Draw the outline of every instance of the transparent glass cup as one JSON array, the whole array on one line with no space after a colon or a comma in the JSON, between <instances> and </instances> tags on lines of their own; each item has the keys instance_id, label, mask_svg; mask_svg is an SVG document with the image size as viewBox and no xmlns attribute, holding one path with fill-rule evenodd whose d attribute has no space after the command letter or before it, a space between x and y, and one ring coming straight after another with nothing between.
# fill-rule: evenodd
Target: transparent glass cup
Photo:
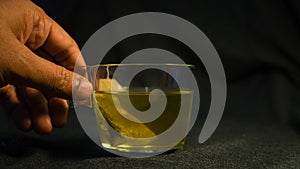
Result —
<instances>
[{"instance_id":1,"label":"transparent glass cup","mask_svg":"<svg viewBox=\"0 0 300 169\"><path fill-rule=\"evenodd\" d=\"M92 106L94 110L101 147L107 150L115 152L132 153L141 153L145 154L152 153L158 153L173 149L182 149L185 142L185 137L189 131L193 99L193 91L189 86L189 81L185 81L185 71L190 70L193 65L181 64L102 64L104 65L87 66L88 77L94 87L94 91L92 97ZM176 127L172 126L176 123Z\"/></svg>"}]
</instances>

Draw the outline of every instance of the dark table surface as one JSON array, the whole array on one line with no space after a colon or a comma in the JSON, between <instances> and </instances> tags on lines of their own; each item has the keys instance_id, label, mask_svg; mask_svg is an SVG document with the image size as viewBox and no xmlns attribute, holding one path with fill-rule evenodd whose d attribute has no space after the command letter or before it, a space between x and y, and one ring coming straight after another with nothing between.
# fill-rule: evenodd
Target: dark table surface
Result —
<instances>
[{"instance_id":1,"label":"dark table surface","mask_svg":"<svg viewBox=\"0 0 300 169\"><path fill-rule=\"evenodd\" d=\"M73 110L71 109L67 125L61 129L55 129L50 135L44 136L40 136L34 133L24 133L17 130L8 114L0 110L0 137L1 141L0 152L0 168L81 168L193 168L296 168L300 168L300 131L290 125L284 125L274 118L276 113L271 111L268 107L269 99L268 89L270 88L264 76L257 76L229 86L227 104L221 121L216 131L210 139L203 144L197 142L204 120L205 114L200 114L198 119L187 137L186 143L184 149L148 158L132 159L123 157L119 157L102 150L88 138L82 129ZM295 104L290 104L290 108L297 108Z\"/></svg>"},{"instance_id":2,"label":"dark table surface","mask_svg":"<svg viewBox=\"0 0 300 169\"><path fill-rule=\"evenodd\" d=\"M300 131L290 125L284 125L274 118L276 113L272 111L268 107L270 94L268 94L269 85L265 77L261 76L257 76L244 81L229 85L227 104L221 121L216 131L210 139L203 144L197 142L203 123L203 118L206 114L200 114L198 119L188 136L183 150L168 153L148 158L132 159L123 157L119 157L102 150L88 138L81 128L74 113L71 109L67 125L61 129L55 129L50 135L44 136L40 136L34 133L24 133L17 130L14 126L11 119L8 114L0 110L0 137L1 141L0 152L0 168L81 168L193 168L290 168L300 168ZM289 108L297 109L297 105L290 104Z\"/></svg>"},{"instance_id":3,"label":"dark table surface","mask_svg":"<svg viewBox=\"0 0 300 169\"><path fill-rule=\"evenodd\" d=\"M300 168L300 139L299 134L292 128L288 126L284 126L270 120L251 116L252 117L242 116L237 117L225 114L217 130L211 138L203 144L199 144L197 141L201 127L201 122L196 123L194 127L188 136L184 149L148 158L132 159L115 156L100 149L92 142L88 138L81 129L74 114L69 117L69 122L64 129L56 130L50 135L46 136L39 136L32 133L25 134L17 131L12 125L2 123L1 132L2 143L0 154L0 168Z\"/></svg>"}]
</instances>

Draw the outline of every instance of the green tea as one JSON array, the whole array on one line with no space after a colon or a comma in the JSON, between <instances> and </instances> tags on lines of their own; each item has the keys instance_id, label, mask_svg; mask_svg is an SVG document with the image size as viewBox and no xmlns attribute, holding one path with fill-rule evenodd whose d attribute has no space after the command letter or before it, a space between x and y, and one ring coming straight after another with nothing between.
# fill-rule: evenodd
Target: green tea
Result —
<instances>
[{"instance_id":1,"label":"green tea","mask_svg":"<svg viewBox=\"0 0 300 169\"><path fill-rule=\"evenodd\" d=\"M167 100L165 109L158 118L150 122L144 123L139 123L128 119L124 117L124 113L131 113L126 110L126 107L119 102L129 97L132 105L138 110L142 112L148 110L151 106L155 106L155 98L161 97L161 94L154 94L154 101L150 106L149 99L150 92L100 92L96 91L94 96L96 103L95 111L97 114L98 119L104 117L106 122L115 130L122 135L131 138L151 138L164 132L174 123L181 109L186 117L180 122L182 126L179 132L187 132L189 125L189 120L191 112L192 99L193 93L189 91L164 92ZM159 149L160 146L165 146L154 141L152 142L141 142L137 143L133 142L129 142L115 135L111 134L107 126L99 120L98 120L100 135L104 146L116 149L122 149L128 151L131 149L145 147L145 149L148 147ZM184 143L184 139L175 147L176 148L181 148ZM98 116L100 112L103 116ZM115 107L118 106L118 109Z\"/></svg>"}]
</instances>

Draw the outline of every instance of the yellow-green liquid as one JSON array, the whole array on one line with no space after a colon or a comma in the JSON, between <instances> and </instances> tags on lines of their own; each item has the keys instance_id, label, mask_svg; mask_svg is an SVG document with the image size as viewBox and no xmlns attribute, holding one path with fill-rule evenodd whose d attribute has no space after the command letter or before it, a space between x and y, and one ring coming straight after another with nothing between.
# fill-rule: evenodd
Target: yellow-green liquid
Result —
<instances>
[{"instance_id":1,"label":"yellow-green liquid","mask_svg":"<svg viewBox=\"0 0 300 169\"><path fill-rule=\"evenodd\" d=\"M191 112L192 96L193 95L191 91L178 91L174 92L164 92L167 99L167 103L165 109L158 118L150 122L144 123L139 123L128 119L124 117L124 113L131 113L126 110L126 106L122 105L121 101L129 97L132 105L138 110L142 112L148 110L151 106L155 105L155 95L154 100L150 106L149 97L150 92L94 92L95 104L95 111L97 115L100 137L102 141L102 145L107 148L123 151L139 151L154 150L158 151L160 147L169 146L161 144L154 139L153 141L137 142L125 140L111 133L108 128L107 124L123 136L131 138L152 138L166 131L174 122L176 120L180 110L183 111L185 117L181 119L182 121L180 122L182 126L178 132L187 132L189 125L189 120ZM182 139L173 149L182 148L186 139ZM107 123L102 123L101 118L104 118ZM161 97L161 94L157 94L157 97ZM123 112L119 112L120 109ZM99 116L101 112L102 116Z\"/></svg>"}]
</instances>

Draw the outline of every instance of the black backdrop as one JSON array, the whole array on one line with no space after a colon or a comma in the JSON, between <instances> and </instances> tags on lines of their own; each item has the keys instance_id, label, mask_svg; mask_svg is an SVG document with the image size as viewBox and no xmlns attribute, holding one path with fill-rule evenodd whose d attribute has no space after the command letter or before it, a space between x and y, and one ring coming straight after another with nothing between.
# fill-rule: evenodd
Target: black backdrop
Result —
<instances>
[{"instance_id":1,"label":"black backdrop","mask_svg":"<svg viewBox=\"0 0 300 169\"><path fill-rule=\"evenodd\" d=\"M86 40L99 28L109 22L122 16L138 12L155 11L173 14L186 19L199 27L208 37L211 40L218 52L224 65L229 87L227 109L233 110L226 112L233 113L242 109L251 109L251 113L259 113L264 112L269 113L268 116L286 123L299 117L298 106L298 94L300 82L300 11L300 3L296 0L277 0L273 1L269 0L264 1L256 0L234 0L222 1L218 0L184 1L160 1L156 0L148 1L119 1L111 0L107 1L99 0L82 1L76 0L65 0L63 1L55 0L49 1L34 1L40 6L52 17L66 29L77 42L81 48ZM164 38L147 36L147 37L137 38L126 45L121 46L108 57L107 62L119 62L121 57L126 57L131 50L136 50L147 47L157 46L171 50L176 50L180 48ZM188 62L202 64L193 57L185 58ZM190 53L182 51L180 56L191 56ZM234 85L244 81L246 86ZM239 90L236 94L230 90ZM239 103L235 102L236 98Z\"/></svg>"}]
</instances>

